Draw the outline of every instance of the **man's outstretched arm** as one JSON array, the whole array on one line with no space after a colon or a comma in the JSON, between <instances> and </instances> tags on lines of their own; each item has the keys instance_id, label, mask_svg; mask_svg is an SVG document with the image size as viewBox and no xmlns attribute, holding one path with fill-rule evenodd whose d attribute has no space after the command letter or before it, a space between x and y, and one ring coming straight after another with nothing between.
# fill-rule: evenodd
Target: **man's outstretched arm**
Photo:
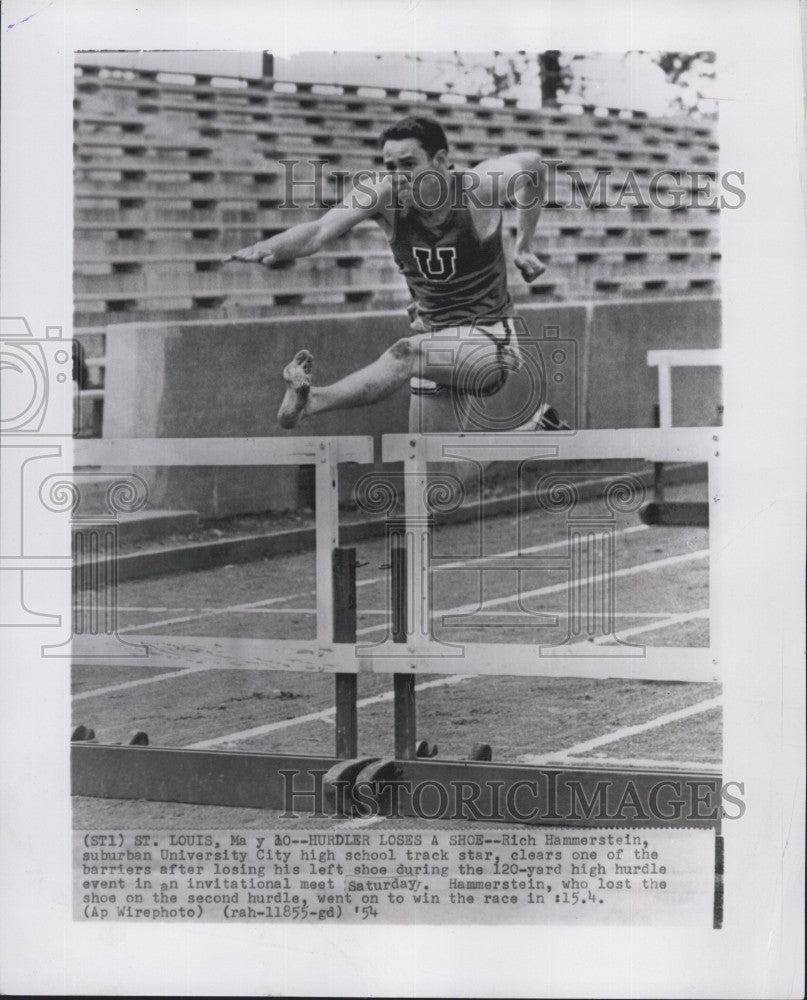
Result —
<instances>
[{"instance_id":1,"label":"man's outstretched arm","mask_svg":"<svg viewBox=\"0 0 807 1000\"><path fill-rule=\"evenodd\" d=\"M319 219L294 226L270 238L241 249L224 258L224 262L233 261L268 265L314 254L359 224L376 214L382 209L387 192L384 181L373 184L366 183L350 192L341 204L329 210Z\"/></svg>"},{"instance_id":2,"label":"man's outstretched arm","mask_svg":"<svg viewBox=\"0 0 807 1000\"><path fill-rule=\"evenodd\" d=\"M473 173L479 176L479 202L497 211L509 204L515 207L517 227L514 262L526 281L530 284L547 269L535 252L533 241L540 216L546 188L546 168L538 152L524 151L484 161L474 168Z\"/></svg>"}]
</instances>

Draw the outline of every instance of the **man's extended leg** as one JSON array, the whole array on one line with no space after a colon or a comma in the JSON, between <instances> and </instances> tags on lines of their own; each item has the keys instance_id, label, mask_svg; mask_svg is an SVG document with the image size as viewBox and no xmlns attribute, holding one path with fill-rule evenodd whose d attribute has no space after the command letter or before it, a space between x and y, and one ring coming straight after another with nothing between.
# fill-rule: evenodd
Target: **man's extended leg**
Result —
<instances>
[{"instance_id":1,"label":"man's extended leg","mask_svg":"<svg viewBox=\"0 0 807 1000\"><path fill-rule=\"evenodd\" d=\"M400 339L371 364L330 385L311 386L312 356L307 350L299 351L291 363L284 369L283 376L287 386L286 393L278 413L278 422L285 428L294 427L302 417L329 411L364 406L384 400L404 384L417 369L417 337Z\"/></svg>"},{"instance_id":2,"label":"man's extended leg","mask_svg":"<svg viewBox=\"0 0 807 1000\"><path fill-rule=\"evenodd\" d=\"M464 345L459 345L456 338L439 338L434 334L426 333L400 339L371 364L330 385L316 386L311 385L312 356L307 350L300 351L282 373L288 387L278 413L278 422L285 428L294 427L302 417L330 411L365 406L383 400L407 383L410 377L419 376L440 382L460 384L467 379L473 381L474 370L465 371L461 363ZM484 338L473 345L475 364L481 364L489 373L497 363L498 357L495 344Z\"/></svg>"}]
</instances>

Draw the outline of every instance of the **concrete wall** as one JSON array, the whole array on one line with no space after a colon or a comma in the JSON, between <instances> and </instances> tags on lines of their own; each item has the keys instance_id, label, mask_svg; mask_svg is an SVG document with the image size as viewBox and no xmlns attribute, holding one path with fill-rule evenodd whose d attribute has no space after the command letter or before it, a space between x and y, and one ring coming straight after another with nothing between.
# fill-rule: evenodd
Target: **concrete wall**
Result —
<instances>
[{"instance_id":1,"label":"concrete wall","mask_svg":"<svg viewBox=\"0 0 807 1000\"><path fill-rule=\"evenodd\" d=\"M628 301L599 304L592 307L584 368L585 426L595 428L652 426L652 407L658 401L656 369L646 366L646 351L653 349L692 348L715 348L721 346L720 300L711 298ZM720 389L719 369L681 369L673 371L673 423L682 426L711 426L719 423Z\"/></svg>"},{"instance_id":2,"label":"concrete wall","mask_svg":"<svg viewBox=\"0 0 807 1000\"><path fill-rule=\"evenodd\" d=\"M119 325L107 330L104 437L173 437L373 434L379 444L381 434L408 430L409 393L403 390L375 406L323 415L306 422L298 431L282 432L275 423L275 414L284 390L280 370L299 348L307 347L315 356L315 382L328 383L368 363L394 341L410 333L405 316L397 312L366 312L351 314L259 320ZM549 388L548 397L566 419L580 427L651 426L653 405L657 400L655 370L646 368L645 354L650 348L715 347L720 345L720 301L706 298L523 306L525 373L512 379L502 394L490 398L479 413L501 426L508 416L518 413L529 373L541 373ZM300 477L295 469L234 467L138 470L151 483L151 507L194 509L206 516L295 508L300 501ZM677 372L674 381L675 420L682 424L714 424L718 421L719 385L714 368ZM346 497L360 470L344 469L342 477Z\"/></svg>"}]
</instances>

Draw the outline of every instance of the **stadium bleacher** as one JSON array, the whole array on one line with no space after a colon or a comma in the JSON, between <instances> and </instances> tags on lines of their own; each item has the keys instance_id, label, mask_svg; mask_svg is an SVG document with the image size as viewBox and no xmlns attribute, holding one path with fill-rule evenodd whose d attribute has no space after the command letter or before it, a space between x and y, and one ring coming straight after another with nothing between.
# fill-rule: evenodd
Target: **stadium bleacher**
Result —
<instances>
[{"instance_id":1,"label":"stadium bleacher","mask_svg":"<svg viewBox=\"0 0 807 1000\"><path fill-rule=\"evenodd\" d=\"M454 166L459 170L492 155L536 147L558 167L537 236L548 271L529 287L512 268L510 287L517 302L578 302L619 299L715 295L718 290L718 207L667 207L610 200L570 208L574 179L592 191L599 172L607 172L608 192L617 192L629 173L645 192L653 179L660 197L671 199L678 184L673 172L688 171L715 179L717 145L712 125L702 120L658 119L613 109L555 107L529 110L513 101L372 87L332 86L76 65L74 108L75 146L74 331L84 348L92 386L81 391L93 416L84 433L98 433L105 371L105 330L110 323L216 319L328 313L403 307L410 299L380 230L371 223L358 227L327 252L270 269L221 265L223 255L317 214L338 200L354 171L381 166L378 133L395 119L414 110L438 117L448 134ZM285 159L301 161L295 169L303 204L292 209ZM514 212L505 215L505 243L511 245L515 231Z\"/></svg>"}]
</instances>

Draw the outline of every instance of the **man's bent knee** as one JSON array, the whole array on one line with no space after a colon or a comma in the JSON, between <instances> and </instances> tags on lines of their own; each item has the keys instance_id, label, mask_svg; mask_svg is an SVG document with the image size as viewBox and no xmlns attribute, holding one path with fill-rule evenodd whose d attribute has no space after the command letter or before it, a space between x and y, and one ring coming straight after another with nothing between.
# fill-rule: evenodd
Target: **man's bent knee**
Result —
<instances>
[{"instance_id":1,"label":"man's bent knee","mask_svg":"<svg viewBox=\"0 0 807 1000\"><path fill-rule=\"evenodd\" d=\"M411 339L406 337L400 339L391 345L388 351L396 360L406 361L411 362L415 355L416 349Z\"/></svg>"}]
</instances>

